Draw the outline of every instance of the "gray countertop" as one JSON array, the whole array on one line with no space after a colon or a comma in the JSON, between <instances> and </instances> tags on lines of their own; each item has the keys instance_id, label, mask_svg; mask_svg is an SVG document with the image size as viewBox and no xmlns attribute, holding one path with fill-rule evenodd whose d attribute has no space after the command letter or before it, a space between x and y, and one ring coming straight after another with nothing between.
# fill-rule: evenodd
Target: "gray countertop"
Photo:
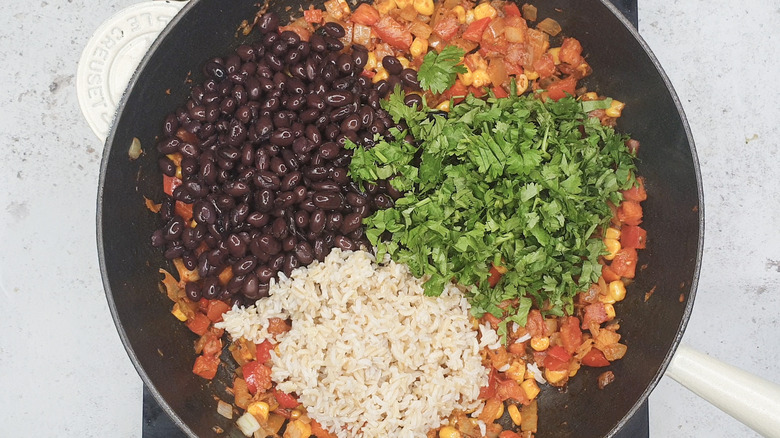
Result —
<instances>
[{"instance_id":1,"label":"gray countertop","mask_svg":"<svg viewBox=\"0 0 780 438\"><path fill-rule=\"evenodd\" d=\"M5 0L0 11L0 96L2 103L0 150L7 154L0 175L4 189L0 194L0 287L4 317L0 321L0 406L4 419L0 431L2 436L139 437L141 432L141 383L122 346L108 311L98 268L95 234L96 193L102 146L81 116L75 90L77 62L91 34L106 18L137 0L102 2L82 0ZM694 348L780 383L780 339L777 334L780 282L780 180L777 176L780 114L780 4L775 0L680 0L639 0L639 30L667 72L684 106L696 141L704 184L706 220L705 252L696 303L683 341ZM753 432L665 377L650 398L650 425L652 437L716 437L757 436Z\"/></svg>"}]
</instances>

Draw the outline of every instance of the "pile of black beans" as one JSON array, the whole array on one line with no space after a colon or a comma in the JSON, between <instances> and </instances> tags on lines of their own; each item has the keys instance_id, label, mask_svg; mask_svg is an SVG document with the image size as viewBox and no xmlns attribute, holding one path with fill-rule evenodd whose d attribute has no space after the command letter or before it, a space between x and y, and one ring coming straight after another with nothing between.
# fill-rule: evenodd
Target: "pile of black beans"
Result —
<instances>
[{"instance_id":1,"label":"pile of black beans","mask_svg":"<svg viewBox=\"0 0 780 438\"><path fill-rule=\"evenodd\" d=\"M408 91L419 89L415 70L405 69L394 56L380 60L390 75L388 79L375 83L361 74L369 57L366 49L358 45L343 47L344 28L335 23L327 23L304 42L295 31L279 31L279 17L269 12L256 24L262 36L256 43L240 45L230 56L208 60L202 69L206 80L193 87L186 105L166 117L158 146L160 171L173 178L178 170L167 154L181 153L181 183L162 203L160 214L166 225L152 233L152 245L162 248L167 259L181 258L187 269L197 269L201 280L186 284L187 296L194 301L201 298L248 302L268 295L269 281L281 271L288 276L294 268L324 259L334 246L348 251L370 246L363 233L362 220L377 209L388 208L401 195L386 183L360 188L347 175L352 152L343 147L347 139L371 148L376 134L389 138L394 122L379 102L398 85ZM192 204L195 226L176 214L175 201ZM218 276L229 265L234 275L226 285L221 285ZM422 104L418 95L408 94L406 101L410 106Z\"/></svg>"}]
</instances>

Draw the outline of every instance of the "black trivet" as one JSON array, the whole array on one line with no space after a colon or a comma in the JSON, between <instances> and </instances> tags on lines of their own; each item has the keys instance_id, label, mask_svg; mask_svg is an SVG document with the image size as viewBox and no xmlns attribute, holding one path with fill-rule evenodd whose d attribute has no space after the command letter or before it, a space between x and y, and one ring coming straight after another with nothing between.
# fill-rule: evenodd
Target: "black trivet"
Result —
<instances>
[{"instance_id":1,"label":"black trivet","mask_svg":"<svg viewBox=\"0 0 780 438\"><path fill-rule=\"evenodd\" d=\"M144 385L143 392L143 415L142 438L187 438L187 435L178 428L163 410ZM647 401L645 402L631 419L627 422L623 428L614 438L644 438L649 437L649 418ZM638 24L637 0L610 0L636 28Z\"/></svg>"}]
</instances>

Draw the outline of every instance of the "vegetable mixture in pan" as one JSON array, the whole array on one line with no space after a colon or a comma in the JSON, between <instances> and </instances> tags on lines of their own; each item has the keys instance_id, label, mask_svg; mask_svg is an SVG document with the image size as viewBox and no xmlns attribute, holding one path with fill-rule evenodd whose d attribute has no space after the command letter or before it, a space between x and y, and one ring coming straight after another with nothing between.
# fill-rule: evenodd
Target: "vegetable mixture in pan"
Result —
<instances>
[{"instance_id":1,"label":"vegetable mixture in pan","mask_svg":"<svg viewBox=\"0 0 780 438\"><path fill-rule=\"evenodd\" d=\"M625 104L581 87L580 80L592 73L580 43L550 18L538 17L534 6L501 1L475 3L468 0L380 0L351 7L345 0L328 0L324 10L309 8L285 26L274 13L260 13L243 31L255 40L203 65L204 82L193 86L187 103L166 118L158 147L165 196L160 204L147 203L165 222L151 239L175 265L178 278L161 269L165 291L174 303L172 313L196 334L193 373L210 380L219 372L225 348L237 366L230 403L219 401L218 411L229 419L238 408L237 426L249 437L532 437L537 431L537 399L543 386L564 387L581 367L606 367L626 354L615 309L637 271L637 250L645 248L641 203L647 196L633 165L640 143L613 130ZM607 368L594 384L603 388L617 377Z\"/></svg>"}]
</instances>

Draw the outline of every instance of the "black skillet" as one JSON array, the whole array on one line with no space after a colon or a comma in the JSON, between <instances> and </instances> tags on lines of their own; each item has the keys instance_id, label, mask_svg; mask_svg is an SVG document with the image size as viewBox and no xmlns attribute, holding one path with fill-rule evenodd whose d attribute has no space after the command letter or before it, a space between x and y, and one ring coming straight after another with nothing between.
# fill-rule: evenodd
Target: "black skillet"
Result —
<instances>
[{"instance_id":1,"label":"black skillet","mask_svg":"<svg viewBox=\"0 0 780 438\"><path fill-rule=\"evenodd\" d=\"M640 271L625 300L616 306L628 355L610 367L618 379L601 391L595 381L603 369L582 369L564 393L547 387L540 398L539 437L597 437L614 435L646 399L662 375L681 338L691 310L699 272L703 235L703 213L701 181L693 140L678 98L646 44L613 6L599 0L537 0L539 16L558 19L566 35L579 38L595 73L586 81L589 88L627 103L619 128L641 141L638 170L646 179L649 198L644 204L644 224L649 236L648 248L640 253ZM149 246L149 235L160 226L158 217L144 208L144 198L162 199L161 177L156 164L155 137L161 133L162 118L186 100L191 79L198 83L201 64L210 57L224 55L243 41L252 40L256 35L242 36L237 30L241 22L254 16L258 5L252 0L193 0L168 26L139 67L119 107L111 134L107 141L102 162L97 209L99 258L109 305L123 343L145 384L178 426L191 436L224 436L242 436L233 423L216 413L216 397L232 401L225 388L231 385L233 371L223 366L214 381L207 382L191 373L195 335L170 315L170 301L158 291L159 267L170 267L159 251ZM134 162L128 159L128 149L135 136L146 152ZM288 5L297 11L302 2L280 0L270 7L284 16ZM649 300L644 299L649 290L654 292Z\"/></svg>"}]
</instances>

